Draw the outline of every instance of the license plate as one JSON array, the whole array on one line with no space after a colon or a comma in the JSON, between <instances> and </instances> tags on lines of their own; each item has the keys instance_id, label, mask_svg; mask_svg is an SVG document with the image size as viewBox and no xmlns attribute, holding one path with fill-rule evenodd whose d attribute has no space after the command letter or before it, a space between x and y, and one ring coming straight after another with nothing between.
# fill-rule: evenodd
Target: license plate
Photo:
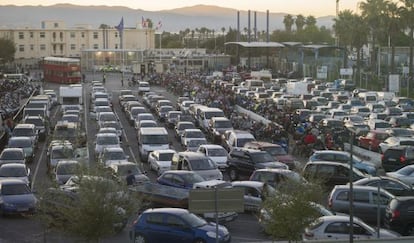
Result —
<instances>
[{"instance_id":1,"label":"license plate","mask_svg":"<svg viewBox=\"0 0 414 243\"><path fill-rule=\"evenodd\" d=\"M18 208L17 211L21 212L28 211L28 208Z\"/></svg>"}]
</instances>

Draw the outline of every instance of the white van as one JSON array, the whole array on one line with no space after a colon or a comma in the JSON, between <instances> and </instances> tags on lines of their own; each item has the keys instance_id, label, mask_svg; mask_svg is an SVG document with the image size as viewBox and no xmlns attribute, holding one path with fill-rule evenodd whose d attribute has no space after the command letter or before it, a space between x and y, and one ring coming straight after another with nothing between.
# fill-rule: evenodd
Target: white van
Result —
<instances>
[{"instance_id":1,"label":"white van","mask_svg":"<svg viewBox=\"0 0 414 243\"><path fill-rule=\"evenodd\" d=\"M247 79L242 86L250 90L253 90L255 88L259 88L263 87L263 88L265 87L264 84L263 80L257 79Z\"/></svg>"},{"instance_id":2,"label":"white van","mask_svg":"<svg viewBox=\"0 0 414 243\"><path fill-rule=\"evenodd\" d=\"M140 128L137 135L138 139L138 146L141 162L146 161L148 160L148 156L151 151L158 150L169 149L169 144L168 134L167 130L163 127L142 127L144 128Z\"/></svg>"},{"instance_id":3,"label":"white van","mask_svg":"<svg viewBox=\"0 0 414 243\"><path fill-rule=\"evenodd\" d=\"M218 108L207 107L203 107L197 115L197 117L198 123L201 129L205 131L208 129L210 119L213 117L225 117L224 111Z\"/></svg>"},{"instance_id":4,"label":"white van","mask_svg":"<svg viewBox=\"0 0 414 243\"><path fill-rule=\"evenodd\" d=\"M359 99L366 103L366 104L371 103L376 103L378 100L378 96L376 92L363 92L358 94Z\"/></svg>"}]
</instances>

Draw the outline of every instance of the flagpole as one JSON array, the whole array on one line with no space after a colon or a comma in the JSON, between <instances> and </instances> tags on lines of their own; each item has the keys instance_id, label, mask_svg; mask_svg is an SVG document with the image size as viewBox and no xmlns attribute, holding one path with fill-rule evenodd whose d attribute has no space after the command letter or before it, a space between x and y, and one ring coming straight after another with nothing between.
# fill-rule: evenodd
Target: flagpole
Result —
<instances>
[{"instance_id":1,"label":"flagpole","mask_svg":"<svg viewBox=\"0 0 414 243\"><path fill-rule=\"evenodd\" d=\"M159 58L160 60L160 64L162 62L161 57L161 53L162 55L161 51L162 47L161 49L162 41L162 32L160 32L160 48L159 46L160 50L160 54Z\"/></svg>"}]
</instances>

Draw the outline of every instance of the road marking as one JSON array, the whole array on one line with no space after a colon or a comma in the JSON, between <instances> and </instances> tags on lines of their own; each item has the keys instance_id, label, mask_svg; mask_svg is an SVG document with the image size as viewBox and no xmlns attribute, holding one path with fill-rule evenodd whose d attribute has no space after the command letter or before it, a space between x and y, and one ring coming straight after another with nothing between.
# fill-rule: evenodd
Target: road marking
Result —
<instances>
[{"instance_id":1,"label":"road marking","mask_svg":"<svg viewBox=\"0 0 414 243\"><path fill-rule=\"evenodd\" d=\"M33 179L31 185L32 188L31 188L33 191L35 183L36 179L39 169L40 165L43 160L44 151L46 150L46 142L45 142L42 147L42 151L38 160L37 163L34 174Z\"/></svg>"}]
</instances>

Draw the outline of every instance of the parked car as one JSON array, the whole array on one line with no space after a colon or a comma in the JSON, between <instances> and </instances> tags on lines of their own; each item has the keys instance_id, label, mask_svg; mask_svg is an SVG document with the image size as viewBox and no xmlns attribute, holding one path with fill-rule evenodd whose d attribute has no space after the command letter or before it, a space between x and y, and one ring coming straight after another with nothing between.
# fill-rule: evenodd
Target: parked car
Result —
<instances>
[{"instance_id":1,"label":"parked car","mask_svg":"<svg viewBox=\"0 0 414 243\"><path fill-rule=\"evenodd\" d=\"M24 151L22 148L4 148L0 155L0 166L4 164L11 163L19 163L24 164L26 163Z\"/></svg>"},{"instance_id":2,"label":"parked car","mask_svg":"<svg viewBox=\"0 0 414 243\"><path fill-rule=\"evenodd\" d=\"M291 182L302 183L307 183L306 181L301 175L294 171L286 169L259 169L254 171L250 177L249 181L257 181L269 184L270 185L275 188L279 186L288 185L290 181Z\"/></svg>"},{"instance_id":3,"label":"parked car","mask_svg":"<svg viewBox=\"0 0 414 243\"><path fill-rule=\"evenodd\" d=\"M29 186L25 181L18 179L6 179L0 181L0 214L11 214L30 213L34 213L36 210L37 199L33 193Z\"/></svg>"},{"instance_id":4,"label":"parked car","mask_svg":"<svg viewBox=\"0 0 414 243\"><path fill-rule=\"evenodd\" d=\"M288 169L288 166L286 164L276 161L268 152L252 149L238 148L233 150L229 153L228 166L227 171L231 180L238 180L242 177L250 177L253 172L258 169L271 168L275 168Z\"/></svg>"},{"instance_id":5,"label":"parked car","mask_svg":"<svg viewBox=\"0 0 414 243\"><path fill-rule=\"evenodd\" d=\"M1 180L12 179L19 179L23 181L30 186L31 186L31 173L30 168L28 168L25 164L17 163L7 163L9 164L4 164L0 166L0 182Z\"/></svg>"},{"instance_id":6,"label":"parked car","mask_svg":"<svg viewBox=\"0 0 414 243\"><path fill-rule=\"evenodd\" d=\"M384 131L390 136L397 137L414 137L414 130L407 128L390 128Z\"/></svg>"},{"instance_id":7,"label":"parked car","mask_svg":"<svg viewBox=\"0 0 414 243\"><path fill-rule=\"evenodd\" d=\"M262 204L266 197L267 196L274 194L275 192L274 188L262 182L254 181L234 181L231 183L233 188L240 188L244 190L244 210L247 211L259 212L262 207Z\"/></svg>"},{"instance_id":8,"label":"parked car","mask_svg":"<svg viewBox=\"0 0 414 243\"><path fill-rule=\"evenodd\" d=\"M148 209L139 215L132 225L130 231L130 238L135 242L171 242L192 243L196 242L215 243L216 242L216 234L218 234L218 241L222 243L227 243L231 241L231 237L229 232L225 227L220 225L216 226L215 223L210 223L185 209L175 208L159 208L157 209Z\"/></svg>"},{"instance_id":9,"label":"parked car","mask_svg":"<svg viewBox=\"0 0 414 243\"><path fill-rule=\"evenodd\" d=\"M348 240L350 233L350 220L349 216L337 215L333 215L331 216L324 216L317 219L316 221L306 228L302 238L305 241L341 240ZM355 217L353 220L353 235L355 240L373 239L377 239L377 230L364 222L360 219ZM379 232L380 238L396 238L400 236L397 233L381 228Z\"/></svg>"},{"instance_id":10,"label":"parked car","mask_svg":"<svg viewBox=\"0 0 414 243\"><path fill-rule=\"evenodd\" d=\"M80 171L81 167L80 163L78 161L72 160L61 160L57 162L54 172L55 172L55 181L59 184L57 185L62 185L66 183L69 178L75 175Z\"/></svg>"},{"instance_id":11,"label":"parked car","mask_svg":"<svg viewBox=\"0 0 414 243\"><path fill-rule=\"evenodd\" d=\"M414 188L410 185L407 184L396 178L385 176L381 176L377 177L372 177L364 178L354 182L354 185L359 185L377 187L378 189L378 186L388 191L392 194L396 196L414 196Z\"/></svg>"},{"instance_id":12,"label":"parked car","mask_svg":"<svg viewBox=\"0 0 414 243\"><path fill-rule=\"evenodd\" d=\"M396 171L392 172L387 172L386 175L391 177L396 178L410 185L413 185L414 183L414 165L408 165Z\"/></svg>"},{"instance_id":13,"label":"parked car","mask_svg":"<svg viewBox=\"0 0 414 243\"><path fill-rule=\"evenodd\" d=\"M149 153L148 157L148 161L150 169L156 171L158 176L159 176L165 171L167 171L171 169L172 158L176 151L172 149L167 149L165 150L155 150Z\"/></svg>"},{"instance_id":14,"label":"parked car","mask_svg":"<svg viewBox=\"0 0 414 243\"><path fill-rule=\"evenodd\" d=\"M342 163L349 164L351 157L350 153L345 151L323 150L318 150L320 151L316 151L309 157L309 161L313 162L318 161L323 161L338 162ZM377 171L375 165L367 161L365 161L361 159L357 156L353 155L352 157L353 161L353 166L358 169L362 172L372 175L376 175Z\"/></svg>"},{"instance_id":15,"label":"parked car","mask_svg":"<svg viewBox=\"0 0 414 243\"><path fill-rule=\"evenodd\" d=\"M412 137L389 137L383 142L379 144L381 154L382 153L383 153L388 149L395 146L402 145L407 145L414 146L414 138Z\"/></svg>"},{"instance_id":16,"label":"parked car","mask_svg":"<svg viewBox=\"0 0 414 243\"><path fill-rule=\"evenodd\" d=\"M414 204L414 196L410 196L408 197L396 197L391 200L388 204L385 215L385 227L389 229L397 232L404 236L412 236L414 233L414 212L412 208Z\"/></svg>"},{"instance_id":17,"label":"parked car","mask_svg":"<svg viewBox=\"0 0 414 243\"><path fill-rule=\"evenodd\" d=\"M396 197L384 189L375 187L367 186L362 186L355 185L353 188L353 215L363 220L368 223L377 224L377 211L379 207L380 213L380 223L382 224L385 214L385 209L391 199ZM328 206L332 211L336 212L349 214L350 203L349 198L350 188L350 184L346 185L338 185L333 188L329 195L328 200Z\"/></svg>"},{"instance_id":18,"label":"parked car","mask_svg":"<svg viewBox=\"0 0 414 243\"><path fill-rule=\"evenodd\" d=\"M192 186L196 183L205 181L206 180L197 173L193 171L177 170L169 170L164 172L157 178L157 183L164 185L181 188L185 188L190 189L194 187Z\"/></svg>"},{"instance_id":19,"label":"parked car","mask_svg":"<svg viewBox=\"0 0 414 243\"><path fill-rule=\"evenodd\" d=\"M345 184L349 182L349 178L350 168L348 164L341 163L337 162L329 162L319 161L317 162L307 162L302 171L302 176L308 181L315 181L322 182L327 188L331 188L336 185L340 185ZM352 177L354 181L367 177L368 176L357 169L353 167L353 173Z\"/></svg>"},{"instance_id":20,"label":"parked car","mask_svg":"<svg viewBox=\"0 0 414 243\"><path fill-rule=\"evenodd\" d=\"M358 139L358 146L369 150L372 151L379 151L379 144L389 137L389 135L386 131L376 130L371 130L364 136L360 136Z\"/></svg>"},{"instance_id":21,"label":"parked car","mask_svg":"<svg viewBox=\"0 0 414 243\"><path fill-rule=\"evenodd\" d=\"M284 148L280 145L267 142L257 141L250 141L252 142L248 142L243 146L246 148L252 149L256 149L268 152L275 160L283 163L287 165L291 170L295 169L297 164L299 164L292 155L289 155Z\"/></svg>"},{"instance_id":22,"label":"parked car","mask_svg":"<svg viewBox=\"0 0 414 243\"><path fill-rule=\"evenodd\" d=\"M381 158L381 163L382 167L386 172L390 172L395 171L407 165L414 164L414 147L412 146L395 146L388 149L388 150L384 152Z\"/></svg>"}]
</instances>

